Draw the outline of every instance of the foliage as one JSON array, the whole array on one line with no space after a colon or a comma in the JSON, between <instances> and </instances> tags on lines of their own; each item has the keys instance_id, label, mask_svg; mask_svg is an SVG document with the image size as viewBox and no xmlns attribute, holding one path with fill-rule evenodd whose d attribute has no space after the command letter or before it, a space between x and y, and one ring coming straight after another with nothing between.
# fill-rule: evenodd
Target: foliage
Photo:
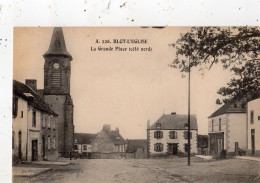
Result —
<instances>
[{"instance_id":1,"label":"foliage","mask_svg":"<svg viewBox=\"0 0 260 183\"><path fill-rule=\"evenodd\" d=\"M224 70L228 68L234 73L235 77L229 82L227 87L221 87L217 93L225 97L226 97L222 102L227 102L238 96L249 95L253 98L256 98L259 93L259 76L260 58L258 57L260 52L260 29L253 27L230 27L226 28L216 27L192 27L191 30L184 34L172 45L176 50L176 57L170 65L172 67L180 69L181 72L188 72L189 67L198 67L201 69L210 69L213 65L220 62L223 66ZM218 99L216 103L221 104L221 100Z\"/></svg>"}]
</instances>

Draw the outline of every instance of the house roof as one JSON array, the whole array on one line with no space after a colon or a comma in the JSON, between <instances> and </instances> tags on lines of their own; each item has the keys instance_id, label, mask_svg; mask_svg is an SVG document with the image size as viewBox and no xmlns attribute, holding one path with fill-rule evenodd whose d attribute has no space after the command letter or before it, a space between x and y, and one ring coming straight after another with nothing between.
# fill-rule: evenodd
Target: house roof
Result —
<instances>
[{"instance_id":1,"label":"house roof","mask_svg":"<svg viewBox=\"0 0 260 183\"><path fill-rule=\"evenodd\" d=\"M110 136L115 145L122 145L126 144L126 142L124 138L122 137L118 131L111 131Z\"/></svg>"},{"instance_id":2,"label":"house roof","mask_svg":"<svg viewBox=\"0 0 260 183\"><path fill-rule=\"evenodd\" d=\"M174 114L163 114L160 118L149 127L148 130L155 130L162 129L160 130L173 129L187 129L185 128L185 124L187 124L188 120L188 115ZM196 115L190 115L190 128L193 129L198 129L197 124L197 119ZM161 127L156 127L157 124L161 124Z\"/></svg>"},{"instance_id":3,"label":"house roof","mask_svg":"<svg viewBox=\"0 0 260 183\"><path fill-rule=\"evenodd\" d=\"M227 103L222 106L208 117L209 118L210 118L224 114L231 113L246 113L246 105L245 105L247 101L247 99L245 98L240 99L242 98L238 99L234 99L228 103Z\"/></svg>"},{"instance_id":4,"label":"house roof","mask_svg":"<svg viewBox=\"0 0 260 183\"><path fill-rule=\"evenodd\" d=\"M68 51L67 51L64 37L63 32L61 27L55 27L53 31L53 32L50 44L48 51L44 54L44 56L55 55L62 55L70 58L71 61L72 59L72 57Z\"/></svg>"},{"instance_id":5,"label":"house roof","mask_svg":"<svg viewBox=\"0 0 260 183\"><path fill-rule=\"evenodd\" d=\"M21 97L28 102L28 104L37 109L53 115L58 116L50 107L40 96L27 85L24 84L18 81L14 80L13 81L13 93Z\"/></svg>"},{"instance_id":6,"label":"house roof","mask_svg":"<svg viewBox=\"0 0 260 183\"><path fill-rule=\"evenodd\" d=\"M83 133L76 133L74 134L74 138L75 142L77 139L77 143L80 144L91 144L93 139L96 138L97 134Z\"/></svg>"},{"instance_id":7,"label":"house roof","mask_svg":"<svg viewBox=\"0 0 260 183\"><path fill-rule=\"evenodd\" d=\"M132 153L136 152L137 149L140 148L146 149L147 147L147 140L145 139L134 139L132 140L126 140L127 146L126 152L128 153Z\"/></svg>"}]
</instances>

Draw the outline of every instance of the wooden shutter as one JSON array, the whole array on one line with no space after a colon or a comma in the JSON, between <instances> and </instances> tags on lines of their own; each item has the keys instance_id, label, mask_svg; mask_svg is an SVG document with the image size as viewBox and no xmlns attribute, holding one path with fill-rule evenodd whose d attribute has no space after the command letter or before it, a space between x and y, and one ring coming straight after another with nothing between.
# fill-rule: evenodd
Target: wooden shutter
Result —
<instances>
[{"instance_id":1,"label":"wooden shutter","mask_svg":"<svg viewBox=\"0 0 260 183\"><path fill-rule=\"evenodd\" d=\"M184 138L187 139L188 139L188 132L186 131L184 131Z\"/></svg>"},{"instance_id":2,"label":"wooden shutter","mask_svg":"<svg viewBox=\"0 0 260 183\"><path fill-rule=\"evenodd\" d=\"M160 137L163 138L163 131L160 132Z\"/></svg>"},{"instance_id":3,"label":"wooden shutter","mask_svg":"<svg viewBox=\"0 0 260 183\"><path fill-rule=\"evenodd\" d=\"M160 144L160 150L163 151L163 144Z\"/></svg>"},{"instance_id":4,"label":"wooden shutter","mask_svg":"<svg viewBox=\"0 0 260 183\"><path fill-rule=\"evenodd\" d=\"M18 98L17 97L13 97L13 117L16 117L17 116L18 106Z\"/></svg>"},{"instance_id":5,"label":"wooden shutter","mask_svg":"<svg viewBox=\"0 0 260 183\"><path fill-rule=\"evenodd\" d=\"M157 138L156 133L156 131L154 131L154 138Z\"/></svg>"},{"instance_id":6,"label":"wooden shutter","mask_svg":"<svg viewBox=\"0 0 260 183\"><path fill-rule=\"evenodd\" d=\"M156 144L154 144L154 151L157 151Z\"/></svg>"}]
</instances>

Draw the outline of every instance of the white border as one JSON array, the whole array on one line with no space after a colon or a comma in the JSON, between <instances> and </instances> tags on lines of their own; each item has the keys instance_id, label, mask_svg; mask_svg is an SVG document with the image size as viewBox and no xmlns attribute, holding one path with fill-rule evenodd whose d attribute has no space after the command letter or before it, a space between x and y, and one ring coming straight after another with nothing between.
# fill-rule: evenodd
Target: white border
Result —
<instances>
[{"instance_id":1,"label":"white border","mask_svg":"<svg viewBox=\"0 0 260 183\"><path fill-rule=\"evenodd\" d=\"M236 25L243 26L260 26L260 0L195 0L167 0L163 1L157 0L102 0L98 1L82 0L75 1L57 0L22 0L11 1L9 0L0 0L0 84L1 88L0 93L0 144L1 142L0 160L1 164L0 169L0 182L11 182L11 158L12 154L11 149L11 132L12 124L11 107L12 85L12 64L13 56L12 52L13 42L13 26L42 26L46 27L59 26L75 26L79 27L84 26L96 26L100 27L105 26L203 26L208 25L213 26L217 25L226 26L232 26Z\"/></svg>"}]
</instances>

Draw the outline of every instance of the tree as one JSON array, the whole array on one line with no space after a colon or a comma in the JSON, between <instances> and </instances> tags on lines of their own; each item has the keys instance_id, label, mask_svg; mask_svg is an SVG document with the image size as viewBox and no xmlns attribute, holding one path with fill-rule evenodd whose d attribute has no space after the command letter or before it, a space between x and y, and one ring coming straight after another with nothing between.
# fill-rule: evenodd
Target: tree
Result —
<instances>
[{"instance_id":1,"label":"tree","mask_svg":"<svg viewBox=\"0 0 260 183\"><path fill-rule=\"evenodd\" d=\"M217 93L225 97L222 101L218 99L217 104L225 103L236 97L247 95L250 99L259 96L259 80L260 60L259 56L260 52L260 28L250 27L230 27L226 28L216 27L192 27L191 30L184 34L172 45L176 50L176 57L170 65L172 67L180 69L181 72L188 72L189 66L189 60L190 62L190 67L199 67L201 70L206 69L210 70L213 65L220 62L223 66L224 69L230 69L230 71L234 73L235 77L229 82L227 87L221 87Z\"/></svg>"}]
</instances>

